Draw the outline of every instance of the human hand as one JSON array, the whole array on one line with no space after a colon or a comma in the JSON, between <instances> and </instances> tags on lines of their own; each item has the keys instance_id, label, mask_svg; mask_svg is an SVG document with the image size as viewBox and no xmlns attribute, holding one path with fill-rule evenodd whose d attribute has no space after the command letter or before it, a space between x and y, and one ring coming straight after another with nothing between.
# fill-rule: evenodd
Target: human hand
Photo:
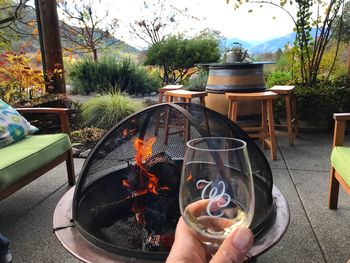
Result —
<instances>
[{"instance_id":1,"label":"human hand","mask_svg":"<svg viewBox=\"0 0 350 263\"><path fill-rule=\"evenodd\" d=\"M186 224L181 216L179 220L176 230L174 243L166 262L168 263L191 262L207 262L206 252L203 244ZM253 243L253 236L251 231L247 228L241 227L237 227L223 242L214 256L210 260L211 263L238 263L242 262Z\"/></svg>"}]
</instances>

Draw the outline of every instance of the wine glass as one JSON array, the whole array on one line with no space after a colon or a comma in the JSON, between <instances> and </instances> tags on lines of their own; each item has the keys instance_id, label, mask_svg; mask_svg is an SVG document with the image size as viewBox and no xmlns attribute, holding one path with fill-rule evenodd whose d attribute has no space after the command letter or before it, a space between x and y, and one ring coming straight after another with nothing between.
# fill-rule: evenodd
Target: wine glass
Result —
<instances>
[{"instance_id":1,"label":"wine glass","mask_svg":"<svg viewBox=\"0 0 350 263\"><path fill-rule=\"evenodd\" d=\"M201 241L209 246L208 247L217 249L222 242L236 227L240 225L248 227L252 221L255 205L254 188L251 167L246 144L244 141L238 139L222 137L204 137L191 140L187 143L186 153L184 157L181 180L179 200L180 208L182 216L187 225L194 229Z\"/></svg>"}]
</instances>

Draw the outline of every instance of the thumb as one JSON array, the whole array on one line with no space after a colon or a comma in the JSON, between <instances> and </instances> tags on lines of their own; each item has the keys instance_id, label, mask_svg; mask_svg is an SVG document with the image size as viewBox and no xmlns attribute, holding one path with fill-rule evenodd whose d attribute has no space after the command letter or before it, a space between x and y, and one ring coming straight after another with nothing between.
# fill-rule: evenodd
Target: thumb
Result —
<instances>
[{"instance_id":1,"label":"thumb","mask_svg":"<svg viewBox=\"0 0 350 263\"><path fill-rule=\"evenodd\" d=\"M245 257L253 243L253 235L251 231L247 228L243 227L237 227L224 241L221 245L216 253L213 257L210 262L213 263L238 263L243 262Z\"/></svg>"}]
</instances>

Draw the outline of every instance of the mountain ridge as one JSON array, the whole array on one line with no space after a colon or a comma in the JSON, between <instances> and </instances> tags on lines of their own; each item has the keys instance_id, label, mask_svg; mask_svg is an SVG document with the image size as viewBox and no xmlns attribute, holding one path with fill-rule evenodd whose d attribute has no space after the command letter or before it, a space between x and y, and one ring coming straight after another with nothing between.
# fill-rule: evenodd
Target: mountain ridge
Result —
<instances>
[{"instance_id":1,"label":"mountain ridge","mask_svg":"<svg viewBox=\"0 0 350 263\"><path fill-rule=\"evenodd\" d=\"M244 40L237 38L224 39L220 44L220 46L224 49L230 47L234 42L238 42L243 45L241 46L246 49L247 49L249 53L253 54L268 53L273 53L277 51L277 50L281 48L282 49L289 43L293 44L295 37L295 32L279 37L268 40L262 41L261 42L256 44L256 42Z\"/></svg>"},{"instance_id":2,"label":"mountain ridge","mask_svg":"<svg viewBox=\"0 0 350 263\"><path fill-rule=\"evenodd\" d=\"M220 44L223 48L224 51L224 49L229 47L233 42L237 42L241 43L243 48L247 49L249 53L254 54L269 53L273 53L277 51L279 49L283 49L287 44L293 45L294 39L295 41L296 34L297 33L293 32L283 36L263 41L262 40L259 44L253 43L257 41L250 41L244 40L237 38L231 38L222 40ZM316 31L314 27L311 31L311 35L315 37Z\"/></svg>"}]
</instances>

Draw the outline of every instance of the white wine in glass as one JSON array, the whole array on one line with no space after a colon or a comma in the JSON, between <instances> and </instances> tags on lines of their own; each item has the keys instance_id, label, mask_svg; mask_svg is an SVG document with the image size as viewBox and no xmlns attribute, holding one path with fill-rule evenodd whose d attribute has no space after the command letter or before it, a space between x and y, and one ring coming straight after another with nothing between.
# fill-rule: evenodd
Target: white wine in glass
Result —
<instances>
[{"instance_id":1,"label":"white wine in glass","mask_svg":"<svg viewBox=\"0 0 350 263\"><path fill-rule=\"evenodd\" d=\"M180 209L185 222L200 235L202 241L208 244L219 244L239 225L249 227L253 217L255 200L252 174L251 167L246 144L244 141L232 138L220 137L205 137L188 141L183 164L180 188Z\"/></svg>"}]
</instances>

